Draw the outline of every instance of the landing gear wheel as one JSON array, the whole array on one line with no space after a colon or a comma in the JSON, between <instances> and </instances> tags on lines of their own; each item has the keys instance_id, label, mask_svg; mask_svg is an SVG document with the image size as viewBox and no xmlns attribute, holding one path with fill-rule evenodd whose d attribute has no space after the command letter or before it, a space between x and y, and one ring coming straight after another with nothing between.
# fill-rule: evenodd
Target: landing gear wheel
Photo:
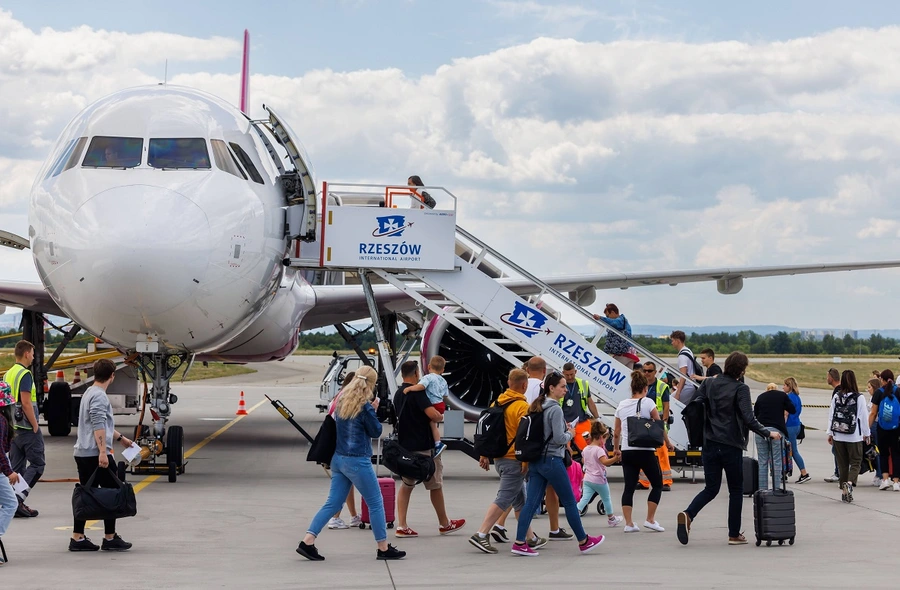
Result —
<instances>
[{"instance_id":1,"label":"landing gear wheel","mask_svg":"<svg viewBox=\"0 0 900 590\"><path fill-rule=\"evenodd\" d=\"M166 440L166 447L167 461L174 464L179 468L183 466L184 454L184 439L183 428L180 426L170 426L167 431Z\"/></svg>"},{"instance_id":2,"label":"landing gear wheel","mask_svg":"<svg viewBox=\"0 0 900 590\"><path fill-rule=\"evenodd\" d=\"M119 461L117 465L117 475L118 479L122 482L126 482L127 464L123 461Z\"/></svg>"},{"instance_id":3,"label":"landing gear wheel","mask_svg":"<svg viewBox=\"0 0 900 590\"><path fill-rule=\"evenodd\" d=\"M168 467L168 481L171 483L175 483L177 479L178 466L173 462L169 462Z\"/></svg>"},{"instance_id":4,"label":"landing gear wheel","mask_svg":"<svg viewBox=\"0 0 900 590\"><path fill-rule=\"evenodd\" d=\"M61 382L54 382L50 387L44 408L44 412L48 427L48 431L51 436L68 436L71 431L71 390L68 384Z\"/></svg>"},{"instance_id":5,"label":"landing gear wheel","mask_svg":"<svg viewBox=\"0 0 900 590\"><path fill-rule=\"evenodd\" d=\"M794 545L794 539L793 537L789 539L789 545Z\"/></svg>"}]
</instances>

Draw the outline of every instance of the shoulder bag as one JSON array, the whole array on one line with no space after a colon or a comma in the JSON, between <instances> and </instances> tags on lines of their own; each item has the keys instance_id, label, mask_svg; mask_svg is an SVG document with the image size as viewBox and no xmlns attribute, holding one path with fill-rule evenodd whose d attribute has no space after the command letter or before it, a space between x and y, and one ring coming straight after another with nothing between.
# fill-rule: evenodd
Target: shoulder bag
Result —
<instances>
[{"instance_id":1,"label":"shoulder bag","mask_svg":"<svg viewBox=\"0 0 900 590\"><path fill-rule=\"evenodd\" d=\"M636 406L636 415L627 417L628 437L628 445L632 447L649 448L656 449L664 444L664 440L663 422L660 420L655 420L641 417L640 412L641 403L644 398L640 398Z\"/></svg>"},{"instance_id":2,"label":"shoulder bag","mask_svg":"<svg viewBox=\"0 0 900 590\"><path fill-rule=\"evenodd\" d=\"M309 449L307 457L307 461L315 462L324 465L330 465L336 449L336 423L333 417L329 414L327 414Z\"/></svg>"},{"instance_id":3,"label":"shoulder bag","mask_svg":"<svg viewBox=\"0 0 900 590\"><path fill-rule=\"evenodd\" d=\"M73 515L76 520L104 520L117 519L135 516L137 512L135 495L131 484L120 481L111 470L109 474L118 486L114 488L103 488L93 487L94 481L100 469L99 465L84 486L76 483L72 497Z\"/></svg>"},{"instance_id":4,"label":"shoulder bag","mask_svg":"<svg viewBox=\"0 0 900 590\"><path fill-rule=\"evenodd\" d=\"M399 444L398 437L399 420L407 402L405 393L402 404L397 411L397 421L393 433L384 439L383 446L382 464L389 470L402 478L414 480L417 484L431 479L436 469L434 459L430 456L408 451Z\"/></svg>"}]
</instances>

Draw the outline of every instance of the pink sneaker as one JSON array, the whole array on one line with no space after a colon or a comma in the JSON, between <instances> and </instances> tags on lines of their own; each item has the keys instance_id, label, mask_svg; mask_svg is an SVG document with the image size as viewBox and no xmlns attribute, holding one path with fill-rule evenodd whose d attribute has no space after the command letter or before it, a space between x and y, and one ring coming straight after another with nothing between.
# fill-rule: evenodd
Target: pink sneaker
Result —
<instances>
[{"instance_id":1,"label":"pink sneaker","mask_svg":"<svg viewBox=\"0 0 900 590\"><path fill-rule=\"evenodd\" d=\"M539 554L536 550L532 549L527 543L514 543L511 552L516 555L525 556L538 556Z\"/></svg>"},{"instance_id":2,"label":"pink sneaker","mask_svg":"<svg viewBox=\"0 0 900 590\"><path fill-rule=\"evenodd\" d=\"M582 554L586 554L604 542L605 538L603 535L593 537L588 535L587 541L583 544L579 544L579 549Z\"/></svg>"}]
</instances>

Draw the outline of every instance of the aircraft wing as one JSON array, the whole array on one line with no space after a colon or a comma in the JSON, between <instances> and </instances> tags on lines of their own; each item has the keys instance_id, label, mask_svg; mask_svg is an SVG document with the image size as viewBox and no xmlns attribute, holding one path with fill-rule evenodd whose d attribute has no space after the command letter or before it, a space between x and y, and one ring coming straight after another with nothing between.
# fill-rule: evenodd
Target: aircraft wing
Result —
<instances>
[{"instance_id":1,"label":"aircraft wing","mask_svg":"<svg viewBox=\"0 0 900 590\"><path fill-rule=\"evenodd\" d=\"M66 316L51 298L42 284L35 282L0 281L0 305L7 305L52 315L61 316Z\"/></svg>"},{"instance_id":2,"label":"aircraft wing","mask_svg":"<svg viewBox=\"0 0 900 590\"><path fill-rule=\"evenodd\" d=\"M900 259L879 262L818 264L781 266L720 268L708 269L656 271L600 274L566 275L542 278L543 281L586 306L592 304L594 290L715 281L720 294L734 294L741 290L743 279L845 271L900 268ZM304 317L300 329L305 330L369 317L369 311L361 287L357 285L338 286L315 286L316 304ZM389 285L372 285L381 312L401 312L415 309L415 303L401 291ZM539 287L525 280L501 279L497 281L521 296L540 292Z\"/></svg>"}]
</instances>

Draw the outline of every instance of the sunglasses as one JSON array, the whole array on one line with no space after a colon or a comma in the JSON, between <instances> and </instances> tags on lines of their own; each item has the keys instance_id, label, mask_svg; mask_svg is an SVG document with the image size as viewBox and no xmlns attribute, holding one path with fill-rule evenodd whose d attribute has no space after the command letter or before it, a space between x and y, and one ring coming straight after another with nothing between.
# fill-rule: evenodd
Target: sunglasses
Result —
<instances>
[{"instance_id":1,"label":"sunglasses","mask_svg":"<svg viewBox=\"0 0 900 590\"><path fill-rule=\"evenodd\" d=\"M562 378L563 376L560 372L556 371L554 371L548 374L549 379L550 378L555 378L557 377Z\"/></svg>"},{"instance_id":2,"label":"sunglasses","mask_svg":"<svg viewBox=\"0 0 900 590\"><path fill-rule=\"evenodd\" d=\"M657 371L654 369L643 369L642 371L645 373L654 373Z\"/></svg>"}]
</instances>

